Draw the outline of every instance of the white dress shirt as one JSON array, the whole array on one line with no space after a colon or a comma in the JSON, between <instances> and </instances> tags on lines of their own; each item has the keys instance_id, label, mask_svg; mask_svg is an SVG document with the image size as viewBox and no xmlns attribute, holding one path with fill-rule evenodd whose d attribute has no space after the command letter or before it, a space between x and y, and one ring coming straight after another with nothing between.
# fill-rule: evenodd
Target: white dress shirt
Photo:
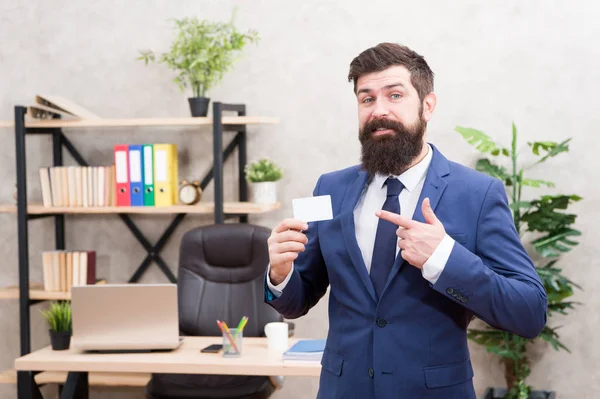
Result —
<instances>
[{"instance_id":1,"label":"white dress shirt","mask_svg":"<svg viewBox=\"0 0 600 399\"><path fill-rule=\"evenodd\" d=\"M371 182L363 191L353 212L356 238L368 272L370 272L373 251L379 218L374 213L382 208L387 196L387 187L383 184L389 176L383 175L376 175ZM412 218L416 207L423 205L418 203L433 152L432 148L428 144L428 152L424 159L397 177L405 187L399 195L400 209L400 214L407 217ZM434 285L442 272L453 249L454 241L447 233L441 242L423 266L421 275ZM276 297L280 296L292 275L294 265L284 281L275 287L268 278L267 280L268 287ZM400 247L396 246L396 256Z\"/></svg>"}]
</instances>

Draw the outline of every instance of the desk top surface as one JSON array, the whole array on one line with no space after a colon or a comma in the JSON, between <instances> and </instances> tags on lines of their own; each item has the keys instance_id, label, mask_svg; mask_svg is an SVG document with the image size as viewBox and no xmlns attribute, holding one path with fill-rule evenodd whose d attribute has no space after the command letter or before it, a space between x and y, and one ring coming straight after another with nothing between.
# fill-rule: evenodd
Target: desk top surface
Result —
<instances>
[{"instance_id":1,"label":"desk top surface","mask_svg":"<svg viewBox=\"0 0 600 399\"><path fill-rule=\"evenodd\" d=\"M49 346L15 359L15 369L20 370L45 371L64 371L166 373L226 374L233 375L270 375L293 376L319 376L321 369L320 362L282 361L282 352L270 351L267 347L266 338L253 338L245 337L243 343L242 356L237 358L224 358L221 352L215 354L201 353L200 349L212 344L222 344L222 337L185 337L183 343L178 349L166 352L101 354L97 353L83 353L72 348L64 351L53 351ZM290 338L289 347L299 340Z\"/></svg>"}]
</instances>

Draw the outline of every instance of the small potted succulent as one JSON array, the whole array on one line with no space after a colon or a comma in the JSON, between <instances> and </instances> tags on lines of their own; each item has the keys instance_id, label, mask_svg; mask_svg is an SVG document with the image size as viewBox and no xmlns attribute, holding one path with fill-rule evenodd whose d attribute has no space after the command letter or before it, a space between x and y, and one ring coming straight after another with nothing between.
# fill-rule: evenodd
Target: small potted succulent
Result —
<instances>
[{"instance_id":1,"label":"small potted succulent","mask_svg":"<svg viewBox=\"0 0 600 399\"><path fill-rule=\"evenodd\" d=\"M72 332L72 317L70 303L67 301L52 302L48 309L40 312L43 314L48 323L52 350L65 350L69 349Z\"/></svg>"},{"instance_id":2,"label":"small potted succulent","mask_svg":"<svg viewBox=\"0 0 600 399\"><path fill-rule=\"evenodd\" d=\"M252 202L259 204L275 204L277 201L277 191L276 182L282 178L283 172L281 168L277 166L274 162L265 158L263 158L255 162L248 164L245 168L246 180L251 184Z\"/></svg>"}]
</instances>

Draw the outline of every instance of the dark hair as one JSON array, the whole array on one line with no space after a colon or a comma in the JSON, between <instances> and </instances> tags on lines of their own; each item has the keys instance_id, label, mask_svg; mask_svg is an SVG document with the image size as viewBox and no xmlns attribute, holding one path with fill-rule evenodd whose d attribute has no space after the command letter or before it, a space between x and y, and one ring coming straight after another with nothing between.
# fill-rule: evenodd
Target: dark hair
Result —
<instances>
[{"instance_id":1,"label":"dark hair","mask_svg":"<svg viewBox=\"0 0 600 399\"><path fill-rule=\"evenodd\" d=\"M409 48L405 46L393 43L381 43L376 46L365 50L352 60L347 81L354 81L354 92L356 93L357 80L363 75L384 70L389 67L397 65L404 66L410 73L411 83L415 88L421 101L434 89L434 74L423 57Z\"/></svg>"}]
</instances>

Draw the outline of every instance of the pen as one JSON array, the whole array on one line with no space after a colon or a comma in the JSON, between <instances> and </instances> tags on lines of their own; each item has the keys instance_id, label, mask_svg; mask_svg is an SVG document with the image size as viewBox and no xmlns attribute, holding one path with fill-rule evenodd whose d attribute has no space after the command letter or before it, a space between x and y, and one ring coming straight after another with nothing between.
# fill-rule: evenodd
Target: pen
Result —
<instances>
[{"instance_id":1,"label":"pen","mask_svg":"<svg viewBox=\"0 0 600 399\"><path fill-rule=\"evenodd\" d=\"M247 316L243 316L240 321L236 329L236 330L238 333L242 330L246 323L248 319L248 317Z\"/></svg>"},{"instance_id":2,"label":"pen","mask_svg":"<svg viewBox=\"0 0 600 399\"><path fill-rule=\"evenodd\" d=\"M248 317L244 316L240 322L240 326L239 324L237 331L239 334L244 328L248 320Z\"/></svg>"},{"instance_id":3,"label":"pen","mask_svg":"<svg viewBox=\"0 0 600 399\"><path fill-rule=\"evenodd\" d=\"M217 320L217 323L222 332L226 335L229 341L233 347L236 351L237 352L239 352L239 350L225 322L224 322Z\"/></svg>"}]
</instances>

